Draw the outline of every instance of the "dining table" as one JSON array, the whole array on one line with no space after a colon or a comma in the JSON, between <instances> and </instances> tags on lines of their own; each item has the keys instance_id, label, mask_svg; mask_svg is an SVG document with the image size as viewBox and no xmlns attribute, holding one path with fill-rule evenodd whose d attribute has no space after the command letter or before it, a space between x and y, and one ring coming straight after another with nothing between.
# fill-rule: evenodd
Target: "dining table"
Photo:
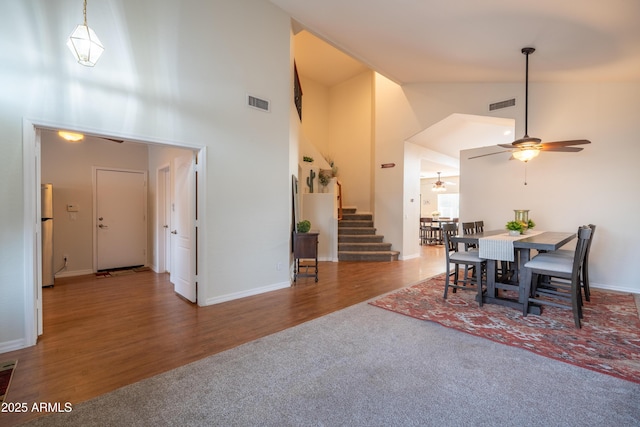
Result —
<instances>
[{"instance_id":1,"label":"dining table","mask_svg":"<svg viewBox=\"0 0 640 427\"><path fill-rule=\"evenodd\" d=\"M471 244L476 246L480 257L486 259L487 266L486 293L483 293L483 303L492 303L511 307L522 310L528 298L525 292L525 284L532 280L532 272L523 266L531 259L532 250L541 251L554 251L568 243L576 237L576 233L530 230L524 234L516 236L510 236L506 230L490 230L481 232L459 235L452 237L452 241L456 243ZM513 267L513 274L507 274L497 275L497 262L511 262ZM528 312L532 314L541 314L541 306L530 304ZM500 290L513 291L510 293L518 298L510 297L508 292L499 292Z\"/></svg>"}]
</instances>

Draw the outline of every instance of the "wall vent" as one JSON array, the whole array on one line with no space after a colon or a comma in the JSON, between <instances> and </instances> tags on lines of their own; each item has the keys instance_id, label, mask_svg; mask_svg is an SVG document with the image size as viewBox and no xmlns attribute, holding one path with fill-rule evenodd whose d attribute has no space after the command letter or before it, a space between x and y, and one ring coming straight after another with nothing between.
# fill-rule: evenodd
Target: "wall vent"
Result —
<instances>
[{"instance_id":1,"label":"wall vent","mask_svg":"<svg viewBox=\"0 0 640 427\"><path fill-rule=\"evenodd\" d=\"M515 106L516 102L515 98L514 98L512 99L511 99L499 102L493 103L489 105L489 111Z\"/></svg>"},{"instance_id":2,"label":"wall vent","mask_svg":"<svg viewBox=\"0 0 640 427\"><path fill-rule=\"evenodd\" d=\"M261 99L251 95L247 95L247 98L248 106L264 111L269 112L270 110L270 102L267 100Z\"/></svg>"}]
</instances>

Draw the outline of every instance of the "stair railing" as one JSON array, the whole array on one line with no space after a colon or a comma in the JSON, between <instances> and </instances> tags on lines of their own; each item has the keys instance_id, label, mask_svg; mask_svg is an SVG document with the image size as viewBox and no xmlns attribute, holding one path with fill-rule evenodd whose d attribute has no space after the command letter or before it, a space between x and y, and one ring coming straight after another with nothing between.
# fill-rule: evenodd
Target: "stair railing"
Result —
<instances>
[{"instance_id":1,"label":"stair railing","mask_svg":"<svg viewBox=\"0 0 640 427\"><path fill-rule=\"evenodd\" d=\"M338 220L342 220L343 216L342 197L342 184L337 179L336 182L338 189L338 196L337 194L338 202Z\"/></svg>"}]
</instances>

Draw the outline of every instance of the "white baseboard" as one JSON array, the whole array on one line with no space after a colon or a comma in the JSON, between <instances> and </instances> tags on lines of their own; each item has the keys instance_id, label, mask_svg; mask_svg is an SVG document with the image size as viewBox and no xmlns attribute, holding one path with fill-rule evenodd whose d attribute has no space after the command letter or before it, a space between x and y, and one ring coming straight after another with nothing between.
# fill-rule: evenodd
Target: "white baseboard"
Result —
<instances>
[{"instance_id":1,"label":"white baseboard","mask_svg":"<svg viewBox=\"0 0 640 427\"><path fill-rule=\"evenodd\" d=\"M89 269L84 270L64 271L56 274L55 277L56 278L70 277L83 275L94 274L93 270Z\"/></svg>"},{"instance_id":2,"label":"white baseboard","mask_svg":"<svg viewBox=\"0 0 640 427\"><path fill-rule=\"evenodd\" d=\"M207 299L206 301L206 305L211 305L225 302L246 297L260 294L276 290L287 288L292 285L288 282L283 282L281 283L275 284L267 286L229 294Z\"/></svg>"},{"instance_id":3,"label":"white baseboard","mask_svg":"<svg viewBox=\"0 0 640 427\"><path fill-rule=\"evenodd\" d=\"M27 347L24 339L17 339L19 340L14 340L0 343L0 353L4 353L22 349L26 347Z\"/></svg>"},{"instance_id":4,"label":"white baseboard","mask_svg":"<svg viewBox=\"0 0 640 427\"><path fill-rule=\"evenodd\" d=\"M416 253L416 254L405 256L400 256L398 259L402 261L407 260L418 258L422 257L421 256L421 254Z\"/></svg>"},{"instance_id":5,"label":"white baseboard","mask_svg":"<svg viewBox=\"0 0 640 427\"><path fill-rule=\"evenodd\" d=\"M590 288L597 289L612 291L622 292L636 294L640 294L640 291L636 288L627 287L623 286L607 285L598 283L590 282Z\"/></svg>"}]
</instances>

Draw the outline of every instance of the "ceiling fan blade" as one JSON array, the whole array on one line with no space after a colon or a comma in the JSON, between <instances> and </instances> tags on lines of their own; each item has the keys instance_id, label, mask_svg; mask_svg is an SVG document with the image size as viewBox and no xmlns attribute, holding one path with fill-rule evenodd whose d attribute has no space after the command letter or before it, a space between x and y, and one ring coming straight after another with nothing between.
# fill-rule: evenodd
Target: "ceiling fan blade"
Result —
<instances>
[{"instance_id":1,"label":"ceiling fan blade","mask_svg":"<svg viewBox=\"0 0 640 427\"><path fill-rule=\"evenodd\" d=\"M543 147L554 146L559 147L564 146L581 145L588 144L592 143L588 140L565 140L567 141L546 142L542 143Z\"/></svg>"},{"instance_id":2,"label":"ceiling fan blade","mask_svg":"<svg viewBox=\"0 0 640 427\"><path fill-rule=\"evenodd\" d=\"M583 148L579 147L571 147L567 146L565 147L561 146L557 146L547 147L543 145L541 149L541 150L545 151L560 152L578 152L583 150Z\"/></svg>"},{"instance_id":3,"label":"ceiling fan blade","mask_svg":"<svg viewBox=\"0 0 640 427\"><path fill-rule=\"evenodd\" d=\"M103 137L99 137L102 139L107 140L118 143L123 143L124 141L122 140L109 138Z\"/></svg>"},{"instance_id":4,"label":"ceiling fan blade","mask_svg":"<svg viewBox=\"0 0 640 427\"><path fill-rule=\"evenodd\" d=\"M497 154L505 153L506 152L511 152L509 151L502 151L498 152L491 153L475 156L470 157L467 159L474 159L482 157L489 156Z\"/></svg>"},{"instance_id":5,"label":"ceiling fan blade","mask_svg":"<svg viewBox=\"0 0 640 427\"><path fill-rule=\"evenodd\" d=\"M497 146L504 148L511 149L517 148L514 145L510 144L498 144Z\"/></svg>"}]
</instances>

